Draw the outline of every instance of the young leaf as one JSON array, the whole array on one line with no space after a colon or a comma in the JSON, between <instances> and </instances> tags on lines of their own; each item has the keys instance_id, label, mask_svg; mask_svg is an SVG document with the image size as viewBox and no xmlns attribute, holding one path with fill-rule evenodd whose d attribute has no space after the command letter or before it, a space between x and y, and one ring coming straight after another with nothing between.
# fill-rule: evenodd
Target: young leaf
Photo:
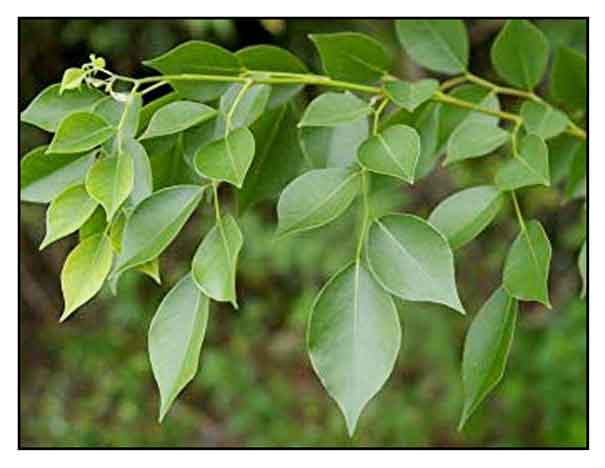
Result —
<instances>
[{"instance_id":1,"label":"young leaf","mask_svg":"<svg viewBox=\"0 0 605 468\"><path fill-rule=\"evenodd\" d=\"M96 295L101 288L111 268L113 254L109 238L102 233L89 237L80 242L69 254L63 266L61 273L61 283L65 304L64 311L60 319L61 322L68 318L75 310Z\"/></svg>"},{"instance_id":2,"label":"young leaf","mask_svg":"<svg viewBox=\"0 0 605 468\"><path fill-rule=\"evenodd\" d=\"M243 244L243 236L233 216L229 215L219 221L207 234L199 246L192 261L192 275L195 283L205 295L217 301L230 301L234 307L238 309L235 286L235 280L238 256Z\"/></svg>"},{"instance_id":3,"label":"young leaf","mask_svg":"<svg viewBox=\"0 0 605 468\"><path fill-rule=\"evenodd\" d=\"M65 91L61 94L61 84L54 84L43 90L28 106L20 115L21 121L34 125L49 132L55 132L63 120L70 114L79 111L90 111L97 102L105 97L103 93L93 88L86 86L76 90L69 90Z\"/></svg>"},{"instance_id":4,"label":"young leaf","mask_svg":"<svg viewBox=\"0 0 605 468\"><path fill-rule=\"evenodd\" d=\"M142 63L166 75L174 75L186 73L208 75L239 75L242 67L237 57L229 51L210 43L202 41L188 41L158 57ZM172 80L171 84L183 98L204 102L217 98L227 90L229 83L218 83Z\"/></svg>"},{"instance_id":5,"label":"young leaf","mask_svg":"<svg viewBox=\"0 0 605 468\"><path fill-rule=\"evenodd\" d=\"M90 169L86 177L86 189L92 198L99 202L104 208L107 214L107 221L111 222L115 214L131 193L134 182L134 165L132 156L127 152L121 152L115 157L106 157L97 161Z\"/></svg>"},{"instance_id":6,"label":"young leaf","mask_svg":"<svg viewBox=\"0 0 605 468\"><path fill-rule=\"evenodd\" d=\"M350 93L341 93L327 92L314 99L308 106L298 126L301 127L317 126L322 127L333 127L354 122L368 116L372 110L371 106L366 102Z\"/></svg>"},{"instance_id":7,"label":"young leaf","mask_svg":"<svg viewBox=\"0 0 605 468\"><path fill-rule=\"evenodd\" d=\"M525 127L528 133L537 135L545 140L552 138L562 133L568 125L569 121L567 115L562 112L557 110L546 104L529 101L525 101L521 108L521 116L523 119Z\"/></svg>"},{"instance_id":8,"label":"young leaf","mask_svg":"<svg viewBox=\"0 0 605 468\"><path fill-rule=\"evenodd\" d=\"M109 124L102 118L94 114L87 112L77 112L69 115L61 122L57 131L46 153L78 153L90 150L105 142L115 134L116 129Z\"/></svg>"},{"instance_id":9,"label":"young leaf","mask_svg":"<svg viewBox=\"0 0 605 468\"><path fill-rule=\"evenodd\" d=\"M367 256L370 269L380 284L389 292L405 300L436 302L447 306L464 314L465 312L458 296L455 281L453 255L446 238L427 222L415 216L394 214L385 216L374 221L369 229L367 241Z\"/></svg>"},{"instance_id":10,"label":"young leaf","mask_svg":"<svg viewBox=\"0 0 605 468\"><path fill-rule=\"evenodd\" d=\"M580 297L584 298L586 296L587 286L587 244L585 240L578 256L578 268L581 276L582 282L582 288L580 293Z\"/></svg>"},{"instance_id":11,"label":"young leaf","mask_svg":"<svg viewBox=\"0 0 605 468\"><path fill-rule=\"evenodd\" d=\"M359 173L343 169L329 169L311 170L292 181L283 191L277 204L278 221L277 236L283 236L316 228L326 224L340 216L353 201L359 190Z\"/></svg>"},{"instance_id":12,"label":"young leaf","mask_svg":"<svg viewBox=\"0 0 605 468\"><path fill-rule=\"evenodd\" d=\"M495 179L496 184L502 191L514 190L522 187L534 185L550 186L550 173L548 163L548 149L544 141L539 137L530 133L522 140L520 145L519 154L507 160L497 173Z\"/></svg>"},{"instance_id":13,"label":"young leaf","mask_svg":"<svg viewBox=\"0 0 605 468\"><path fill-rule=\"evenodd\" d=\"M405 109L410 112L413 112L422 104L430 99L433 94L439 87L439 81L432 79L425 79L417 82L395 81L389 81L384 87L386 95L397 105Z\"/></svg>"},{"instance_id":14,"label":"young leaf","mask_svg":"<svg viewBox=\"0 0 605 468\"><path fill-rule=\"evenodd\" d=\"M62 95L64 91L76 89L80 87L84 78L86 73L82 69L78 68L69 68L64 72L61 84L59 94Z\"/></svg>"},{"instance_id":15,"label":"young leaf","mask_svg":"<svg viewBox=\"0 0 605 468\"><path fill-rule=\"evenodd\" d=\"M107 225L105 212L101 206L97 205L93 213L79 229L78 233L79 241L81 242L85 239L91 236L101 233L106 229Z\"/></svg>"},{"instance_id":16,"label":"young leaf","mask_svg":"<svg viewBox=\"0 0 605 468\"><path fill-rule=\"evenodd\" d=\"M370 37L363 34L350 32L326 34L310 34L310 38L318 49L325 72L331 77L337 80L344 80L365 83L372 83L377 81L389 71L391 64L391 60L381 43Z\"/></svg>"},{"instance_id":17,"label":"young leaf","mask_svg":"<svg viewBox=\"0 0 605 468\"><path fill-rule=\"evenodd\" d=\"M427 221L439 230L447 239L452 249L456 250L472 240L482 232L492 221L501 208L503 199L501 192L492 186L477 186L456 193L444 200L434 209Z\"/></svg>"},{"instance_id":18,"label":"young leaf","mask_svg":"<svg viewBox=\"0 0 605 468\"><path fill-rule=\"evenodd\" d=\"M148 345L149 355L154 376L159 388L161 400L158 421L162 421L177 396L194 377L198 369L200 353L205 334L209 312L209 300L195 285L189 273L178 282L164 298L151 322L148 334Z\"/></svg>"},{"instance_id":19,"label":"young leaf","mask_svg":"<svg viewBox=\"0 0 605 468\"><path fill-rule=\"evenodd\" d=\"M166 105L162 107L153 115L147 128L140 138L141 140L178 133L212 118L216 116L217 112L216 110L206 105L188 101L177 101Z\"/></svg>"},{"instance_id":20,"label":"young leaf","mask_svg":"<svg viewBox=\"0 0 605 468\"><path fill-rule=\"evenodd\" d=\"M231 117L231 130L242 127L246 127L252 124L261 116L267 105L271 91L271 86L264 84L251 86L240 99ZM220 109L226 116L232 108L237 97L244 85L240 84L233 84L220 99Z\"/></svg>"},{"instance_id":21,"label":"young leaf","mask_svg":"<svg viewBox=\"0 0 605 468\"><path fill-rule=\"evenodd\" d=\"M46 216L46 234L40 246L40 251L51 243L68 235L76 231L90 218L98 204L88 194L83 185L78 185L67 189L54 199L49 206Z\"/></svg>"},{"instance_id":22,"label":"young leaf","mask_svg":"<svg viewBox=\"0 0 605 468\"><path fill-rule=\"evenodd\" d=\"M131 156L133 161L134 181L131 192L125 203L125 209L132 210L140 202L152 194L153 190L153 181L151 165L145 149L139 141L131 138L126 138L123 143L123 151Z\"/></svg>"},{"instance_id":23,"label":"young leaf","mask_svg":"<svg viewBox=\"0 0 605 468\"><path fill-rule=\"evenodd\" d=\"M359 148L358 157L361 164L373 172L400 178L410 183L414 183L414 175L416 166L420 153L420 137L414 128L404 125L395 125L388 128L381 133L370 138Z\"/></svg>"},{"instance_id":24,"label":"young leaf","mask_svg":"<svg viewBox=\"0 0 605 468\"><path fill-rule=\"evenodd\" d=\"M550 83L550 93L554 99L560 102L567 107L576 110L586 110L587 106L587 68L586 57L577 51L566 47L560 47L555 55Z\"/></svg>"},{"instance_id":25,"label":"young leaf","mask_svg":"<svg viewBox=\"0 0 605 468\"><path fill-rule=\"evenodd\" d=\"M467 69L469 54L469 41L463 20L432 19L434 20L405 19L396 21L396 26L398 38L408 54L415 62L430 70L447 74L463 73Z\"/></svg>"},{"instance_id":26,"label":"young leaf","mask_svg":"<svg viewBox=\"0 0 605 468\"><path fill-rule=\"evenodd\" d=\"M520 300L529 301L537 301L550 308L549 294L547 285L551 256L551 247L550 242L541 224L534 220L528 223L521 230L511 247L506 258L503 276L503 283L504 287L510 295Z\"/></svg>"},{"instance_id":27,"label":"young leaf","mask_svg":"<svg viewBox=\"0 0 605 468\"><path fill-rule=\"evenodd\" d=\"M28 153L20 160L20 201L39 203L48 203L69 187L83 182L85 175L94 161L94 153L87 153L82 155L64 154L46 154L47 146L39 146Z\"/></svg>"},{"instance_id":28,"label":"young leaf","mask_svg":"<svg viewBox=\"0 0 605 468\"><path fill-rule=\"evenodd\" d=\"M510 136L508 132L490 123L476 122L471 121L460 125L452 134L448 141L447 156L444 165L448 165L462 160L484 156L494 151L507 142Z\"/></svg>"},{"instance_id":29,"label":"young leaf","mask_svg":"<svg viewBox=\"0 0 605 468\"><path fill-rule=\"evenodd\" d=\"M546 38L540 30L530 22L526 20L513 19L508 21L499 33L491 49L491 58L494 68L500 77L510 84L519 87L530 90L540 83L545 72L549 55L549 46Z\"/></svg>"},{"instance_id":30,"label":"young leaf","mask_svg":"<svg viewBox=\"0 0 605 468\"><path fill-rule=\"evenodd\" d=\"M216 180L225 181L239 188L242 187L246 174L252 162L255 151L255 143L253 135L248 128L243 127L229 133L225 138L202 147L197 153L194 159L195 170L201 175L208 178Z\"/></svg>"},{"instance_id":31,"label":"young leaf","mask_svg":"<svg viewBox=\"0 0 605 468\"><path fill-rule=\"evenodd\" d=\"M314 370L328 393L337 403L345 418L349 434L352 438L360 414L369 401L382 387L391 373L401 345L401 327L393 300L376 282L358 261L349 265L334 275L318 294L310 314L307 331L307 347Z\"/></svg>"},{"instance_id":32,"label":"young leaf","mask_svg":"<svg viewBox=\"0 0 605 468\"><path fill-rule=\"evenodd\" d=\"M464 390L464 407L458 428L460 431L468 419L493 388L497 385L503 376L513 339L517 316L518 305L516 300L508 295L503 288L498 288L484 305L473 320L466 337L463 356L462 375Z\"/></svg>"}]
</instances>

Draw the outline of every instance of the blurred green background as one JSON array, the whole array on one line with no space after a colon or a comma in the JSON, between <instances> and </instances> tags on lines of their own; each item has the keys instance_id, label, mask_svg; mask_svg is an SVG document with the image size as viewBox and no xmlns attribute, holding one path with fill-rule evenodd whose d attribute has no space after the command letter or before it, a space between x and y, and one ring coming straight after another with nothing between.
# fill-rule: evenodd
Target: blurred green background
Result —
<instances>
[{"instance_id":1,"label":"blurred green background","mask_svg":"<svg viewBox=\"0 0 605 468\"><path fill-rule=\"evenodd\" d=\"M105 290L64 325L57 324L62 305L59 277L61 265L76 239L61 240L40 254L38 246L44 234L44 205L20 204L20 445L24 447L153 446L176 447L238 446L301 447L342 446L445 447L586 447L586 304L575 298L580 287L575 258L586 231L583 202L565 202L558 187L524 190L522 200L527 216L540 218L548 233L554 249L550 280L552 311L531 303L523 305L505 378L472 419L463 433L455 431L462 404L460 362L464 335L471 318L498 283L505 254L518 229L509 206L478 239L456 253L457 278L462 299L470 313L467 318L431 305L398 303L404 329L403 347L391 378L362 415L355 438L348 440L343 418L314 375L305 352L304 335L309 306L320 287L353 253L354 213L318 231L274 243L275 211L273 202L262 203L240 220L245 237L237 278L240 310L213 302L199 373L178 399L162 426L157 423L158 396L145 349L148 325L161 298L184 273L200 239L211 226L211 213L198 212L166 253L161 256L162 287L135 273L126 274L116 297ZM307 33L355 30L367 33L385 42L395 58L397 76L414 79L422 75L397 45L392 20L202 20L20 19L20 110L47 85L59 81L63 70L87 61L90 52L106 57L110 68L122 74L144 76L143 61L192 38L213 41L233 51L250 44L272 43L289 49L318 71L320 65ZM470 162L445 171L440 168L412 188L384 189L374 195L379 206L426 216L441 199L463 187L487 182L491 174L489 164ZM502 20L467 20L472 46L471 67L477 74L495 78L489 64L489 48ZM554 47L566 45L586 50L586 23L582 20L537 20ZM46 134L21 123L20 154L49 140Z\"/></svg>"}]
</instances>

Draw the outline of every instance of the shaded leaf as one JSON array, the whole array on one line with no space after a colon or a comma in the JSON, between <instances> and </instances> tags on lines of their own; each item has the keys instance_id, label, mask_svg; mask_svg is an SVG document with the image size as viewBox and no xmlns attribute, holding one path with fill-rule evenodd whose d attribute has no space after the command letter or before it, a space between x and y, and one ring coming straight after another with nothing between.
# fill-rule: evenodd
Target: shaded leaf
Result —
<instances>
[{"instance_id":1,"label":"shaded leaf","mask_svg":"<svg viewBox=\"0 0 605 468\"><path fill-rule=\"evenodd\" d=\"M563 113L546 104L529 101L526 101L521 108L521 116L523 119L525 127L528 133L537 135L545 140L556 136L563 132L569 123L568 117Z\"/></svg>"},{"instance_id":2,"label":"shaded leaf","mask_svg":"<svg viewBox=\"0 0 605 468\"><path fill-rule=\"evenodd\" d=\"M147 153L141 143L135 139L129 138L123 142L123 151L132 157L134 176L134 180L131 192L124 205L126 209L131 210L140 202L152 194L153 190L153 178L151 166Z\"/></svg>"},{"instance_id":3,"label":"shaded leaf","mask_svg":"<svg viewBox=\"0 0 605 468\"><path fill-rule=\"evenodd\" d=\"M268 103L271 91L271 86L264 84L258 84L249 88L240 99L232 115L230 130L251 125L260 117ZM242 89L244 85L240 84L232 84L221 98L220 103L220 109L226 116L232 108L236 98Z\"/></svg>"},{"instance_id":4,"label":"shaded leaf","mask_svg":"<svg viewBox=\"0 0 605 468\"><path fill-rule=\"evenodd\" d=\"M507 160L497 173L495 179L496 185L502 190L506 191L533 185L550 185L550 172L548 164L548 149L544 141L536 135L530 134L523 138L521 142L518 154Z\"/></svg>"},{"instance_id":5,"label":"shaded leaf","mask_svg":"<svg viewBox=\"0 0 605 468\"><path fill-rule=\"evenodd\" d=\"M106 217L104 210L101 206L97 205L93 213L79 229L78 234L80 242L89 237L96 234L103 233L107 226Z\"/></svg>"},{"instance_id":6,"label":"shaded leaf","mask_svg":"<svg viewBox=\"0 0 605 468\"><path fill-rule=\"evenodd\" d=\"M576 110L586 110L587 106L587 66L586 57L582 54L570 48L565 47L561 47L556 52L553 64L550 82L550 92L554 99L561 102L566 108L570 108Z\"/></svg>"}]
</instances>

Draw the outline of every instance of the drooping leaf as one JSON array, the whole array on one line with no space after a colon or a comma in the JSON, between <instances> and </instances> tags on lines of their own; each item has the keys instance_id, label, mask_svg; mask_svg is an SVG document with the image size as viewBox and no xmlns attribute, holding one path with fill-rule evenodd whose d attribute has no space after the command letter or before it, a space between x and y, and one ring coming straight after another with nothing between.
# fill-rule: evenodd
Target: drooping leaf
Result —
<instances>
[{"instance_id":1,"label":"drooping leaf","mask_svg":"<svg viewBox=\"0 0 605 468\"><path fill-rule=\"evenodd\" d=\"M328 76L338 80L344 80L365 83L372 83L377 81L390 70L391 60L381 43L366 35L352 32L340 32L327 34L310 34L310 38L318 49L324 69Z\"/></svg>"},{"instance_id":2,"label":"drooping leaf","mask_svg":"<svg viewBox=\"0 0 605 468\"><path fill-rule=\"evenodd\" d=\"M519 149L519 154L508 159L497 173L495 179L496 184L502 191L514 190L522 187L534 185L550 185L550 172L548 164L548 148L542 138L533 134L529 134L521 141Z\"/></svg>"},{"instance_id":3,"label":"drooping leaf","mask_svg":"<svg viewBox=\"0 0 605 468\"><path fill-rule=\"evenodd\" d=\"M235 286L235 280L238 256L243 244L243 237L236 221L233 216L229 215L221 219L207 234L199 246L193 259L191 271L195 284L209 297L217 301L229 301L236 308L238 307Z\"/></svg>"},{"instance_id":4,"label":"drooping leaf","mask_svg":"<svg viewBox=\"0 0 605 468\"><path fill-rule=\"evenodd\" d=\"M78 232L78 237L80 242L89 237L96 234L103 233L107 226L106 217L104 210L101 206L97 205L93 213L79 229Z\"/></svg>"},{"instance_id":5,"label":"drooping leaf","mask_svg":"<svg viewBox=\"0 0 605 468\"><path fill-rule=\"evenodd\" d=\"M237 57L230 52L216 45L202 41L189 41L180 45L160 56L142 63L166 75L189 74L238 76L242 67ZM204 102L217 98L227 90L229 83L171 80L171 84L183 98Z\"/></svg>"},{"instance_id":6,"label":"drooping leaf","mask_svg":"<svg viewBox=\"0 0 605 468\"><path fill-rule=\"evenodd\" d=\"M271 86L264 84L258 84L249 88L240 99L232 114L230 130L249 126L255 122L261 115L266 108L271 92ZM238 96L244 85L240 84L234 84L222 95L220 102L220 110L226 115L230 112Z\"/></svg>"},{"instance_id":7,"label":"drooping leaf","mask_svg":"<svg viewBox=\"0 0 605 468\"><path fill-rule=\"evenodd\" d=\"M242 127L231 132L224 138L202 147L197 153L194 159L195 168L198 173L203 176L211 179L229 182L239 188L241 188L254 156L255 150L255 144L254 137L248 128Z\"/></svg>"},{"instance_id":8,"label":"drooping leaf","mask_svg":"<svg viewBox=\"0 0 605 468\"><path fill-rule=\"evenodd\" d=\"M430 99L434 92L438 89L439 85L438 81L433 79L425 79L417 82L395 81L390 81L385 84L384 88L387 95L394 103L410 112L414 112L418 107Z\"/></svg>"},{"instance_id":9,"label":"drooping leaf","mask_svg":"<svg viewBox=\"0 0 605 468\"><path fill-rule=\"evenodd\" d=\"M194 377L198 369L200 353L205 334L209 312L209 300L195 285L189 273L178 282L164 298L151 322L148 334L148 347L150 360L154 376L159 388L161 400L159 415L159 421L161 422L180 392Z\"/></svg>"},{"instance_id":10,"label":"drooping leaf","mask_svg":"<svg viewBox=\"0 0 605 468\"><path fill-rule=\"evenodd\" d=\"M462 369L462 376L464 388L464 407L459 426L459 431L479 405L503 377L513 339L517 316L518 305L516 300L507 294L503 288L499 288L490 297L475 317L469 329L465 342Z\"/></svg>"},{"instance_id":11,"label":"drooping leaf","mask_svg":"<svg viewBox=\"0 0 605 468\"><path fill-rule=\"evenodd\" d=\"M503 282L504 287L510 295L520 300L529 301L537 301L550 308L549 294L547 285L551 256L551 247L550 242L542 226L538 221L533 220L525 224L525 230L523 227L509 250L504 267Z\"/></svg>"},{"instance_id":12,"label":"drooping leaf","mask_svg":"<svg viewBox=\"0 0 605 468\"><path fill-rule=\"evenodd\" d=\"M361 164L373 172L400 178L413 184L415 170L420 153L420 137L414 128L404 125L395 125L388 128L381 133L370 138L359 149L358 157Z\"/></svg>"},{"instance_id":13,"label":"drooping leaf","mask_svg":"<svg viewBox=\"0 0 605 468\"><path fill-rule=\"evenodd\" d=\"M119 101L109 96L96 103L92 110L93 113L99 116L112 126L116 128L116 135L113 140L109 140L104 144L110 148L109 152L119 151L115 142L119 139L134 138L137 133L139 125L142 106L142 97L138 94L131 94L126 97L124 101Z\"/></svg>"},{"instance_id":14,"label":"drooping leaf","mask_svg":"<svg viewBox=\"0 0 605 468\"><path fill-rule=\"evenodd\" d=\"M113 254L109 238L103 234L96 234L85 239L72 250L66 259L61 272L61 284L65 305L60 321L64 321L79 307L95 296L102 286L111 268Z\"/></svg>"},{"instance_id":15,"label":"drooping leaf","mask_svg":"<svg viewBox=\"0 0 605 468\"><path fill-rule=\"evenodd\" d=\"M53 242L66 236L76 231L90 218L98 204L88 194L83 185L77 185L67 189L55 198L49 206L46 216L46 234L40 246L40 251Z\"/></svg>"},{"instance_id":16,"label":"drooping leaf","mask_svg":"<svg viewBox=\"0 0 605 468\"><path fill-rule=\"evenodd\" d=\"M147 128L140 138L141 140L178 133L212 118L216 116L217 110L203 104L187 101L177 101L168 104L160 108L152 117Z\"/></svg>"},{"instance_id":17,"label":"drooping leaf","mask_svg":"<svg viewBox=\"0 0 605 468\"><path fill-rule=\"evenodd\" d=\"M314 99L308 106L301 120L298 125L300 127L333 127L351 123L367 117L372 110L371 106L366 102L350 93L341 93L327 92Z\"/></svg>"},{"instance_id":18,"label":"drooping leaf","mask_svg":"<svg viewBox=\"0 0 605 468\"><path fill-rule=\"evenodd\" d=\"M508 132L490 123L470 121L463 124L456 128L449 139L447 150L447 157L444 163L446 165L472 158L484 156L494 151L503 145L509 140L510 136Z\"/></svg>"},{"instance_id":19,"label":"drooping leaf","mask_svg":"<svg viewBox=\"0 0 605 468\"><path fill-rule=\"evenodd\" d=\"M550 92L554 99L560 102L567 108L575 110L586 110L587 106L587 68L586 57L577 51L567 47L561 47L555 55L550 83Z\"/></svg>"},{"instance_id":20,"label":"drooping leaf","mask_svg":"<svg viewBox=\"0 0 605 468\"><path fill-rule=\"evenodd\" d=\"M452 249L458 249L478 236L492 221L501 208L503 199L501 192L493 186L477 186L457 192L444 200L435 208L428 219L429 223L435 227L447 238Z\"/></svg>"},{"instance_id":21,"label":"drooping leaf","mask_svg":"<svg viewBox=\"0 0 605 468\"><path fill-rule=\"evenodd\" d=\"M287 186L282 193L277 205L278 221L277 236L283 236L316 228L326 224L340 216L353 201L359 190L359 173L343 169L332 168L326 169L312 170L298 177Z\"/></svg>"},{"instance_id":22,"label":"drooping leaf","mask_svg":"<svg viewBox=\"0 0 605 468\"><path fill-rule=\"evenodd\" d=\"M529 101L526 101L521 108L521 116L523 119L524 125L528 133L537 135L545 140L555 137L564 131L569 122L567 115L546 104Z\"/></svg>"},{"instance_id":23,"label":"drooping leaf","mask_svg":"<svg viewBox=\"0 0 605 468\"><path fill-rule=\"evenodd\" d=\"M88 151L105 142L115 134L116 129L100 117L95 114L87 112L77 112L68 115L60 124L56 134L55 134L46 153L78 153Z\"/></svg>"},{"instance_id":24,"label":"drooping leaf","mask_svg":"<svg viewBox=\"0 0 605 468\"><path fill-rule=\"evenodd\" d=\"M59 93L62 95L64 91L78 89L81 85L86 75L85 71L80 68L69 68L65 70L63 75Z\"/></svg>"},{"instance_id":25,"label":"drooping leaf","mask_svg":"<svg viewBox=\"0 0 605 468\"><path fill-rule=\"evenodd\" d=\"M514 19L508 21L498 34L491 48L491 58L494 68L500 77L510 84L521 88L530 90L539 84L545 73L549 55L549 47L546 37L537 27L527 20Z\"/></svg>"},{"instance_id":26,"label":"drooping leaf","mask_svg":"<svg viewBox=\"0 0 605 468\"><path fill-rule=\"evenodd\" d=\"M124 205L126 209L131 210L140 202L152 194L153 190L153 178L151 166L148 156L143 145L136 140L128 137L123 143L123 151L131 156L133 164L134 178L132 189L129 196Z\"/></svg>"},{"instance_id":27,"label":"drooping leaf","mask_svg":"<svg viewBox=\"0 0 605 468\"><path fill-rule=\"evenodd\" d=\"M584 241L579 254L578 259L578 268L582 281L582 288L580 293L580 297L583 298L586 296L587 286L587 243L588 242Z\"/></svg>"},{"instance_id":28,"label":"drooping leaf","mask_svg":"<svg viewBox=\"0 0 605 468\"><path fill-rule=\"evenodd\" d=\"M434 20L404 19L396 21L396 27L399 40L409 56L418 64L430 70L448 74L462 73L467 69L469 54L469 42L465 26L462 20L432 19Z\"/></svg>"},{"instance_id":29,"label":"drooping leaf","mask_svg":"<svg viewBox=\"0 0 605 468\"><path fill-rule=\"evenodd\" d=\"M378 281L387 291L405 300L434 302L443 304L464 314L464 309L459 299L455 282L453 255L446 238L427 222L415 216L394 214L385 216L374 221L369 229L367 241L367 256L370 269Z\"/></svg>"},{"instance_id":30,"label":"drooping leaf","mask_svg":"<svg viewBox=\"0 0 605 468\"><path fill-rule=\"evenodd\" d=\"M87 153L82 155L66 154L46 154L47 146L39 146L28 153L20 160L20 201L39 203L48 203L68 187L82 183L89 168L94 163L94 153Z\"/></svg>"},{"instance_id":31,"label":"drooping leaf","mask_svg":"<svg viewBox=\"0 0 605 468\"><path fill-rule=\"evenodd\" d=\"M90 111L96 102L106 97L103 93L93 88L86 86L79 89L69 90L60 93L61 84L54 84L44 89L40 94L36 96L24 111L20 114L21 121L34 125L49 132L55 132L59 126L60 122L64 120L69 114L80 111Z\"/></svg>"},{"instance_id":32,"label":"drooping leaf","mask_svg":"<svg viewBox=\"0 0 605 468\"><path fill-rule=\"evenodd\" d=\"M307 345L311 361L316 374L329 394L337 403L345 418L349 434L353 435L360 415L367 403L382 387L391 373L401 345L401 329L396 309L392 299L376 282L358 261L349 265L334 275L319 293L311 311L307 332Z\"/></svg>"}]
</instances>

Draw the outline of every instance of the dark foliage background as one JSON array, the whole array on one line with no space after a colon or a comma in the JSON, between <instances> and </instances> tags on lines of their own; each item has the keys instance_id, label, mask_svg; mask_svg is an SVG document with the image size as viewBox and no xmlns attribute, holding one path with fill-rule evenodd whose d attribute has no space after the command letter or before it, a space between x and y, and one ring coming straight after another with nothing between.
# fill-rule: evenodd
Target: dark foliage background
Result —
<instances>
[{"instance_id":1,"label":"dark foliage background","mask_svg":"<svg viewBox=\"0 0 605 468\"><path fill-rule=\"evenodd\" d=\"M163 287L136 273L126 275L115 298L106 290L63 325L57 324L62 305L59 278L61 263L76 241L68 238L39 253L37 248L44 233L44 206L22 204L20 219L20 443L23 447L146 446L395 446L399 447L494 446L586 446L586 305L576 299L579 283L575 257L586 230L582 202L565 203L556 187L525 190L522 201L528 216L539 218L547 229L554 251L550 281L553 311L531 304L524 304L505 378L461 434L455 430L461 407L460 359L464 335L472 316L498 283L504 256L518 229L509 207L481 237L456 253L457 276L463 300L471 314L465 318L431 305L399 304L404 327L404 340L398 363L384 390L369 405L352 440L347 439L343 418L314 375L305 352L304 335L308 307L322 283L344 263L353 250L352 216L313 233L274 244L275 212L273 203L262 204L241 219L245 240L238 275L239 310L213 303L199 372L161 426L157 422L158 397L147 356L146 337L149 322L163 294L187 269L192 253L209 225L210 216L196 215L161 260ZM371 34L385 43L396 58L396 74L406 79L422 76L397 45L391 20L113 20L109 19L47 20L20 20L20 111L43 87L60 80L63 69L86 62L91 51L107 58L110 67L122 74L145 75L141 62L191 38L213 41L233 50L252 44L271 43L288 48L318 70L318 58L306 34L313 32L355 30ZM440 168L413 187L379 194L386 208L409 211L425 217L442 198L463 187L488 181L490 164L470 162L445 171ZM495 78L489 64L489 46L502 20L468 20L472 49L471 68L478 74ZM579 20L545 20L535 22L547 33L553 49L564 43L585 51L586 23ZM21 154L48 140L48 136L30 126L21 125L20 140Z\"/></svg>"}]
</instances>

